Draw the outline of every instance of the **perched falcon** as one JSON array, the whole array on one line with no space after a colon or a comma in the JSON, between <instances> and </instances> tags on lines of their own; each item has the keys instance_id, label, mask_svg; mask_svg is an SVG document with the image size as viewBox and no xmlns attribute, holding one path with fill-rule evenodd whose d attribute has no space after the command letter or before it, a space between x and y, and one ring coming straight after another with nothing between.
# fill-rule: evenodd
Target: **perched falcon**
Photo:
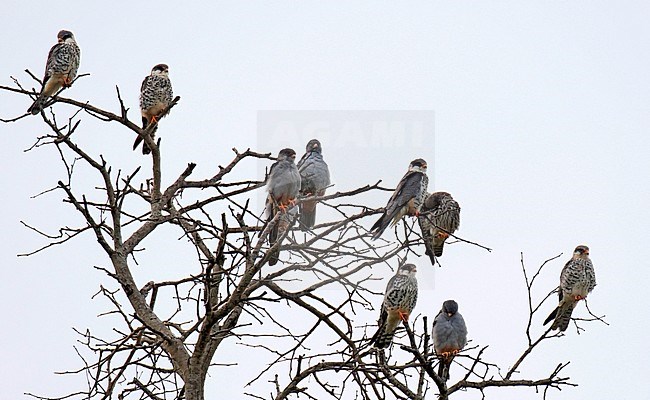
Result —
<instances>
[{"instance_id":1,"label":"perched falcon","mask_svg":"<svg viewBox=\"0 0 650 400\"><path fill-rule=\"evenodd\" d=\"M154 139L158 120L166 115L166 112L172 101L173 95L171 82L168 75L169 67L165 64L158 64L152 68L151 74L144 79L141 86L140 99L140 107L142 118L142 128L145 129L151 124L156 123L151 133L152 139ZM135 150L143 139L139 134L133 145L133 150ZM152 150L143 142L142 151L143 154L149 154Z\"/></svg>"},{"instance_id":2,"label":"perched falcon","mask_svg":"<svg viewBox=\"0 0 650 400\"><path fill-rule=\"evenodd\" d=\"M571 260L568 261L561 271L559 293L559 304L547 318L544 322L544 326L551 321L554 321L552 325L553 330L558 329L564 332L568 327L572 312L577 302L585 298L596 286L595 272L591 261L589 257L589 248L584 245L579 245L575 249Z\"/></svg>"},{"instance_id":3,"label":"perched falcon","mask_svg":"<svg viewBox=\"0 0 650 400\"><path fill-rule=\"evenodd\" d=\"M403 177L388 202L382 215L369 231L373 232L373 239L379 238L384 231L389 225L393 226L405 215L417 216L425 197L428 184L428 178L426 174L427 166L426 162L422 159L416 159L410 163L408 171Z\"/></svg>"},{"instance_id":4,"label":"perched falcon","mask_svg":"<svg viewBox=\"0 0 650 400\"><path fill-rule=\"evenodd\" d=\"M295 164L296 152L288 147L279 152L277 160L271 167L269 174L267 185L268 196L266 202L266 211L267 223L271 221L278 212L282 213L277 223L269 234L269 243L272 247L276 242L277 238L282 236L288 230L293 219L292 216L296 213L287 212L288 208L294 205L300 189L301 183L300 174ZM276 265L279 255L279 248L272 252L269 257L269 265Z\"/></svg>"},{"instance_id":5,"label":"perched falcon","mask_svg":"<svg viewBox=\"0 0 650 400\"><path fill-rule=\"evenodd\" d=\"M45 102L49 96L53 96L62 88L70 87L77 74L80 61L80 50L71 31L61 30L57 36L58 42L50 49L46 63L45 74L42 82L43 86L40 93L34 103L29 107L28 112L34 115L38 114L42 109Z\"/></svg>"},{"instance_id":6,"label":"perched falcon","mask_svg":"<svg viewBox=\"0 0 650 400\"><path fill-rule=\"evenodd\" d=\"M401 321L407 321L417 302L418 286L416 276L416 266L412 264L404 264L398 268L397 272L388 282L382 305L379 323L379 329L372 339L375 347L380 349L388 347L392 341L394 332Z\"/></svg>"},{"instance_id":7,"label":"perched falcon","mask_svg":"<svg viewBox=\"0 0 650 400\"><path fill-rule=\"evenodd\" d=\"M448 300L444 302L441 310L434 320L432 331L432 335L435 351L440 361L438 375L445 381L449 379L449 370L453 357L464 347L467 342L467 330L464 319L458 311L458 304L453 300Z\"/></svg>"},{"instance_id":8,"label":"perched falcon","mask_svg":"<svg viewBox=\"0 0 650 400\"><path fill-rule=\"evenodd\" d=\"M435 257L440 257L443 253L443 247L446 239L458 229L460 221L460 206L452 197L449 193L443 192L435 192L427 196L421 208L418 219L425 245L426 253L430 258L433 265L435 265Z\"/></svg>"},{"instance_id":9,"label":"perched falcon","mask_svg":"<svg viewBox=\"0 0 650 400\"><path fill-rule=\"evenodd\" d=\"M297 164L301 179L301 187L300 192L302 196L324 196L327 187L330 185L330 176L327 163L323 160L321 143L316 139L311 139L306 146L306 152ZM306 231L313 227L315 223L316 207L317 201L312 200L301 203L300 212L300 226L302 230Z\"/></svg>"}]
</instances>

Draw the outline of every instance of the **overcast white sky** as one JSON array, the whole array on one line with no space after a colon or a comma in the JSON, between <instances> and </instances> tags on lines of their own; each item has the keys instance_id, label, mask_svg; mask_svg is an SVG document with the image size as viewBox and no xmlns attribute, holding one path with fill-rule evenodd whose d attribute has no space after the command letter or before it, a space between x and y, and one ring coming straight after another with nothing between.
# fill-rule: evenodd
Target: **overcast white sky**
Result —
<instances>
[{"instance_id":1,"label":"overcast white sky","mask_svg":"<svg viewBox=\"0 0 650 400\"><path fill-rule=\"evenodd\" d=\"M370 2L205 2L199 7L190 2L111 2L69 1L64 4L5 0L0 24L1 46L0 85L11 85L10 74L28 84L25 67L42 76L46 55L61 28L73 31L83 52L80 73L92 73L64 94L116 111L115 84L119 86L136 122L139 86L154 64L167 62L175 91L183 100L160 125L168 181L190 162L197 162L196 177L205 177L231 159L231 147L277 152L280 147L261 135L257 125L259 110L430 110L435 116L434 131L422 145L348 144L334 131L322 143L338 190L384 179L387 186L395 185L411 159L422 157L429 161L430 188L450 191L462 206L460 235L493 248L492 254L466 244L446 247L442 269L432 270L426 257L418 260L420 281L428 287L418 303L418 312L434 315L445 298L457 299L475 343L491 345L487 356L507 367L523 349L526 307L518 256L523 251L530 268L563 251L542 282L550 289L557 284L559 271L577 243L589 245L599 284L589 299L592 309L606 316L611 325L592 324L580 337L573 332L538 349L534 362L524 364L522 377L541 378L560 361L572 360L566 372L580 387L552 393L550 398L628 398L649 392L647 357L648 302L645 296L650 279L645 253L648 241L650 148L650 4L642 1L592 2L577 1L419 2L394 4ZM74 380L54 376L53 371L78 367L72 328L100 327L95 316L106 308L90 298L106 278L91 267L109 262L90 236L26 259L15 256L46 243L19 223L23 220L53 234L60 225L80 223L78 217L57 193L30 199L65 177L53 147L23 153L45 129L37 117L0 127L3 142L0 160L2 171L0 314L4 322L0 335L0 385L3 399L21 398L23 391L56 395L75 389ZM103 154L126 171L146 162L138 152L131 152L132 134L111 125L89 125L77 139L92 151ZM234 370L211 376L208 391L227 386L233 398L240 398L243 371ZM0 94L0 116L5 119L22 113L30 105L22 96ZM165 253L166 265L142 265L142 283L152 268L174 273L184 262ZM507 394L488 392L488 398L520 398L520 391ZM374 197L371 206L385 205L386 197ZM308 136L292 146L301 154ZM477 393L460 394L456 398L476 398ZM79 170L80 184L90 179Z\"/></svg>"}]
</instances>

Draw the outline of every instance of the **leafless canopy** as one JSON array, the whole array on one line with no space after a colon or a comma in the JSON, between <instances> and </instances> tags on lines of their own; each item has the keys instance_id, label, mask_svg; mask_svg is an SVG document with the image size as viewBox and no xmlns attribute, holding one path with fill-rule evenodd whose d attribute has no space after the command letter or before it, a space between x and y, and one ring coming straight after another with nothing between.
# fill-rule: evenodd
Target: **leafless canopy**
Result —
<instances>
[{"instance_id":1,"label":"leafless canopy","mask_svg":"<svg viewBox=\"0 0 650 400\"><path fill-rule=\"evenodd\" d=\"M354 202L359 193L386 190L377 183L320 196L321 206L331 208L338 217L317 225L306 235L293 228L281 240L281 262L272 267L267 264L269 249L266 238L277 218L266 225L257 209L250 209L250 199L265 185L260 176L245 180L230 179L234 170L250 160L272 160L270 153L233 149L233 157L210 176L195 177L193 162L181 171L164 171L176 177L171 184L163 186L160 148L148 133L129 119L118 88L119 109L115 113L57 94L40 115L49 133L39 137L30 150L45 147L58 153L67 173L52 190L60 191L65 202L82 216L83 224L61 228L57 235L49 235L25 223L27 227L47 237L51 243L26 255L37 253L55 245L75 246L70 240L82 234L92 234L111 263L99 267L107 276L96 294L110 304L101 318L109 318L114 330L100 333L79 330L78 353L82 361L81 368L66 373L85 374L88 386L58 398L202 399L210 368L245 368L251 383L242 389L247 396L257 399L311 398L403 399L446 398L459 391L521 386L532 387L545 397L547 391L573 385L562 373L569 361L561 361L546 376L529 379L513 379L513 375L541 341L560 336L547 330L534 338L531 322L551 293L536 301L535 281L548 259L531 278L522 260L530 316L526 326L528 346L508 371L484 358L487 345L470 344L455 359L458 381L446 383L435 373L436 359L428 329L435 315L415 317L398 335L407 345L394 345L388 353L372 348L368 340L376 326L354 324L357 311L375 309L382 300L367 284L386 275L387 267L395 268L406 255L423 253L422 239L409 222L397 242L370 242L368 217L382 212ZM84 117L99 120L141 136L151 150L149 170L124 171L103 157L86 150L78 143ZM171 226L192 250L196 257L182 260L184 275L172 280L156 280L155 268L146 265L152 280L136 281L133 268L146 252L142 241L169 240L162 230ZM235 343L254 356L235 364L224 363L216 352L223 343ZM22 87L16 78L12 87L0 86L4 95L35 99L36 92ZM85 189L72 178L81 175L94 181L93 190ZM64 121L58 120L55 111L64 108L73 115ZM28 115L2 120L13 124ZM457 237L467 245L477 244ZM41 399L55 398L32 394ZM169 108L178 104L178 96Z\"/></svg>"}]
</instances>

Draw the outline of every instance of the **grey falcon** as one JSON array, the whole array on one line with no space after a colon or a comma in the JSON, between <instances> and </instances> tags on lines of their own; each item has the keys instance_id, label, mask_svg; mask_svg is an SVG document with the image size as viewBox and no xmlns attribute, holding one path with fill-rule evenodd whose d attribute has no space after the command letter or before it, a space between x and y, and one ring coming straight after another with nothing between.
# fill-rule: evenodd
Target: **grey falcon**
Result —
<instances>
[{"instance_id":1,"label":"grey falcon","mask_svg":"<svg viewBox=\"0 0 650 400\"><path fill-rule=\"evenodd\" d=\"M281 213L276 224L269 233L269 245L272 247L276 242L278 237L282 237L289 228L290 224L293 220L292 216L293 214L289 208L293 209L300 189L301 183L300 173L295 163L296 154L294 150L289 148L285 148L280 151L278 155L277 160L271 167L267 183L267 187L268 195L266 201L266 213L267 223L273 220L278 213ZM279 258L279 244L278 248L272 251L269 256L269 265L275 265Z\"/></svg>"},{"instance_id":2,"label":"grey falcon","mask_svg":"<svg viewBox=\"0 0 650 400\"><path fill-rule=\"evenodd\" d=\"M391 343L396 329L401 321L407 321L415 306L417 301L418 291L418 283L415 275L418 268L413 264L404 264L398 268L397 272L389 281L387 285L381 310L378 330L371 340L376 348L382 349L388 347Z\"/></svg>"},{"instance_id":3,"label":"grey falcon","mask_svg":"<svg viewBox=\"0 0 650 400\"><path fill-rule=\"evenodd\" d=\"M152 69L150 75L143 80L141 87L139 100L142 119L142 130L146 129L151 124L156 124L152 129L151 134L152 140L156 134L158 120L166 115L173 98L173 92L171 82L169 76L169 67L165 64L157 64ZM133 146L134 151L143 140L142 136L138 135ZM142 149L142 154L149 154L152 150L143 142Z\"/></svg>"},{"instance_id":4,"label":"grey falcon","mask_svg":"<svg viewBox=\"0 0 650 400\"><path fill-rule=\"evenodd\" d=\"M378 239L389 225L393 226L405 215L415 216L419 215L420 209L425 197L428 184L428 178L426 174L427 168L426 160L421 159L415 159L410 164L407 173L403 176L393 194L387 204L382 215L371 228L370 231L373 235L373 239Z\"/></svg>"},{"instance_id":5,"label":"grey falcon","mask_svg":"<svg viewBox=\"0 0 650 400\"><path fill-rule=\"evenodd\" d=\"M300 194L305 197L312 196L324 196L327 187L330 185L330 175L328 165L323 159L321 143L316 139L312 139L307 144L305 153L297 164L301 179L301 185ZM311 229L315 224L316 209L317 201L313 200L305 201L300 204L300 228L304 231Z\"/></svg>"},{"instance_id":6,"label":"grey falcon","mask_svg":"<svg viewBox=\"0 0 650 400\"><path fill-rule=\"evenodd\" d=\"M584 245L580 245L575 248L572 258L565 265L562 270L560 275L559 298L559 304L551 313L544 322L544 326L551 321L554 321L550 329L564 331L568 328L573 310L579 301L585 299L590 292L595 288L596 284L595 272L592 262L589 257L589 248Z\"/></svg>"},{"instance_id":7,"label":"grey falcon","mask_svg":"<svg viewBox=\"0 0 650 400\"><path fill-rule=\"evenodd\" d=\"M435 257L440 257L443 253L443 247L446 239L458 229L460 222L460 206L448 192L435 192L427 196L420 210L420 214L418 220L426 249L426 253L430 258L432 265L435 265Z\"/></svg>"},{"instance_id":8,"label":"grey falcon","mask_svg":"<svg viewBox=\"0 0 650 400\"><path fill-rule=\"evenodd\" d=\"M79 67L80 59L80 50L71 31L61 30L57 35L57 43L50 49L46 63L45 74L42 83L42 88L37 98L27 111L34 115L38 114L42 109L44 104L48 97L55 95L60 89L70 87L76 76Z\"/></svg>"},{"instance_id":9,"label":"grey falcon","mask_svg":"<svg viewBox=\"0 0 650 400\"><path fill-rule=\"evenodd\" d=\"M449 369L454 356L464 347L467 342L467 328L464 320L462 316L458 311L458 305L456 301L452 300L446 300L443 304L441 310L434 320L432 331L432 337L436 354L440 360L438 374L445 381L449 379Z\"/></svg>"}]
</instances>

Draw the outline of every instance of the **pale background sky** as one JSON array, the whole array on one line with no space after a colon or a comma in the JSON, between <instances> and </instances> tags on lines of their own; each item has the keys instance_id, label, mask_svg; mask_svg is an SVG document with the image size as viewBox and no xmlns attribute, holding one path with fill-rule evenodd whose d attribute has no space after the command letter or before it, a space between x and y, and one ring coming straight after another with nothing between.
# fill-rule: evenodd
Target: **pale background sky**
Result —
<instances>
[{"instance_id":1,"label":"pale background sky","mask_svg":"<svg viewBox=\"0 0 650 400\"><path fill-rule=\"evenodd\" d=\"M650 4L642 2L420 2L393 4L370 2L321 3L311 2L206 2L199 6L189 2L81 2L36 4L22 1L5 1L2 14L0 84L11 85L10 74L28 85L25 67L42 76L46 55L61 28L73 31L82 50L81 73L92 73L64 94L117 112L115 85L119 86L136 122L139 84L155 63L168 63L174 88L182 101L160 125L167 182L191 162L199 163L194 176L203 178L231 159L231 147L277 152L257 131L258 110L433 110L435 117L435 146L367 147L347 148L332 138L322 144L339 191L383 179L388 187L396 184L412 158L427 158L432 188L451 192L462 206L460 235L493 248L492 254L466 244L446 247L442 269L432 270L426 257L418 260L420 281L427 286L416 311L433 316L447 297L458 300L474 343L491 345L486 356L507 368L523 350L526 307L518 255L523 251L530 268L563 251L564 255L550 267L542 282L550 289L556 285L560 269L577 243L589 245L599 284L589 299L592 310L606 315L611 327L592 323L580 337L572 330L564 338L543 344L522 368L524 378L543 378L558 362L572 360L566 372L579 387L549 393L552 399L642 397L649 393L647 358L648 301L645 297L650 275L645 255L649 224L650 116ZM80 366L72 346L77 338L70 327L102 329L96 315L107 309L104 303L89 299L107 279L91 266L106 266L108 261L91 236L25 259L15 256L47 243L20 224L21 219L53 234L59 226L80 224L79 216L54 193L30 200L32 196L54 186L64 173L53 147L23 153L45 130L38 116L0 127L4 145L0 157L3 193L0 291L1 295L0 398L21 399L23 392L58 395L75 390L83 380L57 377L52 372ZM86 116L77 140L96 154L101 153L126 172L150 162L132 149L133 135L114 124L93 124ZM155 264L144 262L137 274L143 284L151 271L177 277L187 262L171 245ZM208 394L227 387L231 398L239 398L247 372L233 368L213 373L208 384ZM1 93L0 117L20 115L29 105L25 97ZM489 398L533 398L534 390L487 393ZM221 348L216 361L233 361L240 347ZM91 175L80 169L77 183L92 185ZM359 324L375 321L375 312L359 316ZM369 205L382 206L388 197L375 196ZM455 398L477 398L478 392L459 393ZM307 138L292 145L300 155ZM367 154L378 154L374 165ZM257 176L256 168L242 171ZM582 304L576 315L586 315Z\"/></svg>"}]
</instances>

